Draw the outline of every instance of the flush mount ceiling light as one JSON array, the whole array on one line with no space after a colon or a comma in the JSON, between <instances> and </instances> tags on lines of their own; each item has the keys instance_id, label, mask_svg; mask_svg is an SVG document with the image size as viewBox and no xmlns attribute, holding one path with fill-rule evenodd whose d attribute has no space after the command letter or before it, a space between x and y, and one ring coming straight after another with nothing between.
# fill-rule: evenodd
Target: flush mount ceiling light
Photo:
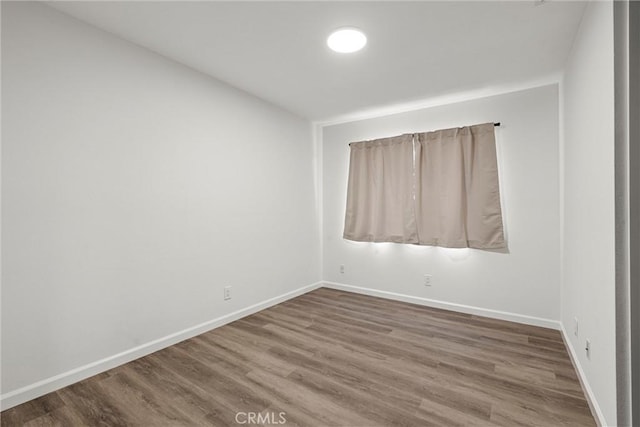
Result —
<instances>
[{"instance_id":1,"label":"flush mount ceiling light","mask_svg":"<svg viewBox=\"0 0 640 427\"><path fill-rule=\"evenodd\" d=\"M333 32L327 39L327 46L334 51L341 53L352 53L360 50L367 44L367 38L363 32L355 28L342 28Z\"/></svg>"}]
</instances>

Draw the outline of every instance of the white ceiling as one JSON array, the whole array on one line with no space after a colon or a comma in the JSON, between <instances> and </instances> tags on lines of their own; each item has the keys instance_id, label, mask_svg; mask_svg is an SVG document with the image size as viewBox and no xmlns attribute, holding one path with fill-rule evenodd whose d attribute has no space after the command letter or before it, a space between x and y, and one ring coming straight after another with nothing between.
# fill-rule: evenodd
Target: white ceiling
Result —
<instances>
[{"instance_id":1,"label":"white ceiling","mask_svg":"<svg viewBox=\"0 0 640 427\"><path fill-rule=\"evenodd\" d=\"M393 104L412 102L464 91L541 79L561 70L586 5L582 2L548 1L538 6L533 1L467 2L396 1L380 2L334 2L330 1L268 2L189 2L185 1L107 2L78 1L48 3L55 8L253 94L311 120L320 120ZM356 26L368 35L368 44L362 52L346 55L332 52L326 47L325 39L332 30L344 26Z\"/></svg>"}]
</instances>

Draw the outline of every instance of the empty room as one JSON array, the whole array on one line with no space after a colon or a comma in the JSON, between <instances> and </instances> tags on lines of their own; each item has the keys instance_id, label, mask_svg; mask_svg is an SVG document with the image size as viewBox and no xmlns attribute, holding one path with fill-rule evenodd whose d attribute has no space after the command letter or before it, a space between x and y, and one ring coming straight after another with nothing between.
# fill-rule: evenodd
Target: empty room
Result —
<instances>
[{"instance_id":1,"label":"empty room","mask_svg":"<svg viewBox=\"0 0 640 427\"><path fill-rule=\"evenodd\" d=\"M639 145L640 2L528 0L508 1L1 1L1 426L222 426L245 425L336 426L630 426L640 424Z\"/></svg>"}]
</instances>

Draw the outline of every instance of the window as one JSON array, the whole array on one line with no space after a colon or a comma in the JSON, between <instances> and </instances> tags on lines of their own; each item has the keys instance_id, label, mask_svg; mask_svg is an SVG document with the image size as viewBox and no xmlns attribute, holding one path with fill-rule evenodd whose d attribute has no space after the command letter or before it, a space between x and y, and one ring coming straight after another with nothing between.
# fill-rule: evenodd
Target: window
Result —
<instances>
[{"instance_id":1,"label":"window","mask_svg":"<svg viewBox=\"0 0 640 427\"><path fill-rule=\"evenodd\" d=\"M352 143L351 149L344 238L357 241L404 243L458 248L465 247L485 249L506 248L504 237L500 200L494 128L493 122L479 125Z\"/></svg>"}]
</instances>

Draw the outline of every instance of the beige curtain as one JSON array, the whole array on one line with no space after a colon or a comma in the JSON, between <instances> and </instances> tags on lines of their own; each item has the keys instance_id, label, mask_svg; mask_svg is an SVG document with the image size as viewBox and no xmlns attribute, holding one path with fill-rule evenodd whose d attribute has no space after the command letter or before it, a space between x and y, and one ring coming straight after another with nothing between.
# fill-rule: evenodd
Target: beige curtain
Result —
<instances>
[{"instance_id":1,"label":"beige curtain","mask_svg":"<svg viewBox=\"0 0 640 427\"><path fill-rule=\"evenodd\" d=\"M351 150L344 238L357 241L408 243L458 248L464 247L494 249L506 247L503 230L498 179L494 129L493 122L474 126L353 143Z\"/></svg>"},{"instance_id":2,"label":"beige curtain","mask_svg":"<svg viewBox=\"0 0 640 427\"><path fill-rule=\"evenodd\" d=\"M401 136L354 143L350 144L351 148L344 238L349 240L374 242L418 243L417 230L415 223L413 185L413 135L403 135Z\"/></svg>"},{"instance_id":3,"label":"beige curtain","mask_svg":"<svg viewBox=\"0 0 640 427\"><path fill-rule=\"evenodd\" d=\"M493 122L474 126L416 134L415 177L415 191L419 244L458 248L465 247L488 249L505 248L501 210L496 154L494 127Z\"/></svg>"}]
</instances>

